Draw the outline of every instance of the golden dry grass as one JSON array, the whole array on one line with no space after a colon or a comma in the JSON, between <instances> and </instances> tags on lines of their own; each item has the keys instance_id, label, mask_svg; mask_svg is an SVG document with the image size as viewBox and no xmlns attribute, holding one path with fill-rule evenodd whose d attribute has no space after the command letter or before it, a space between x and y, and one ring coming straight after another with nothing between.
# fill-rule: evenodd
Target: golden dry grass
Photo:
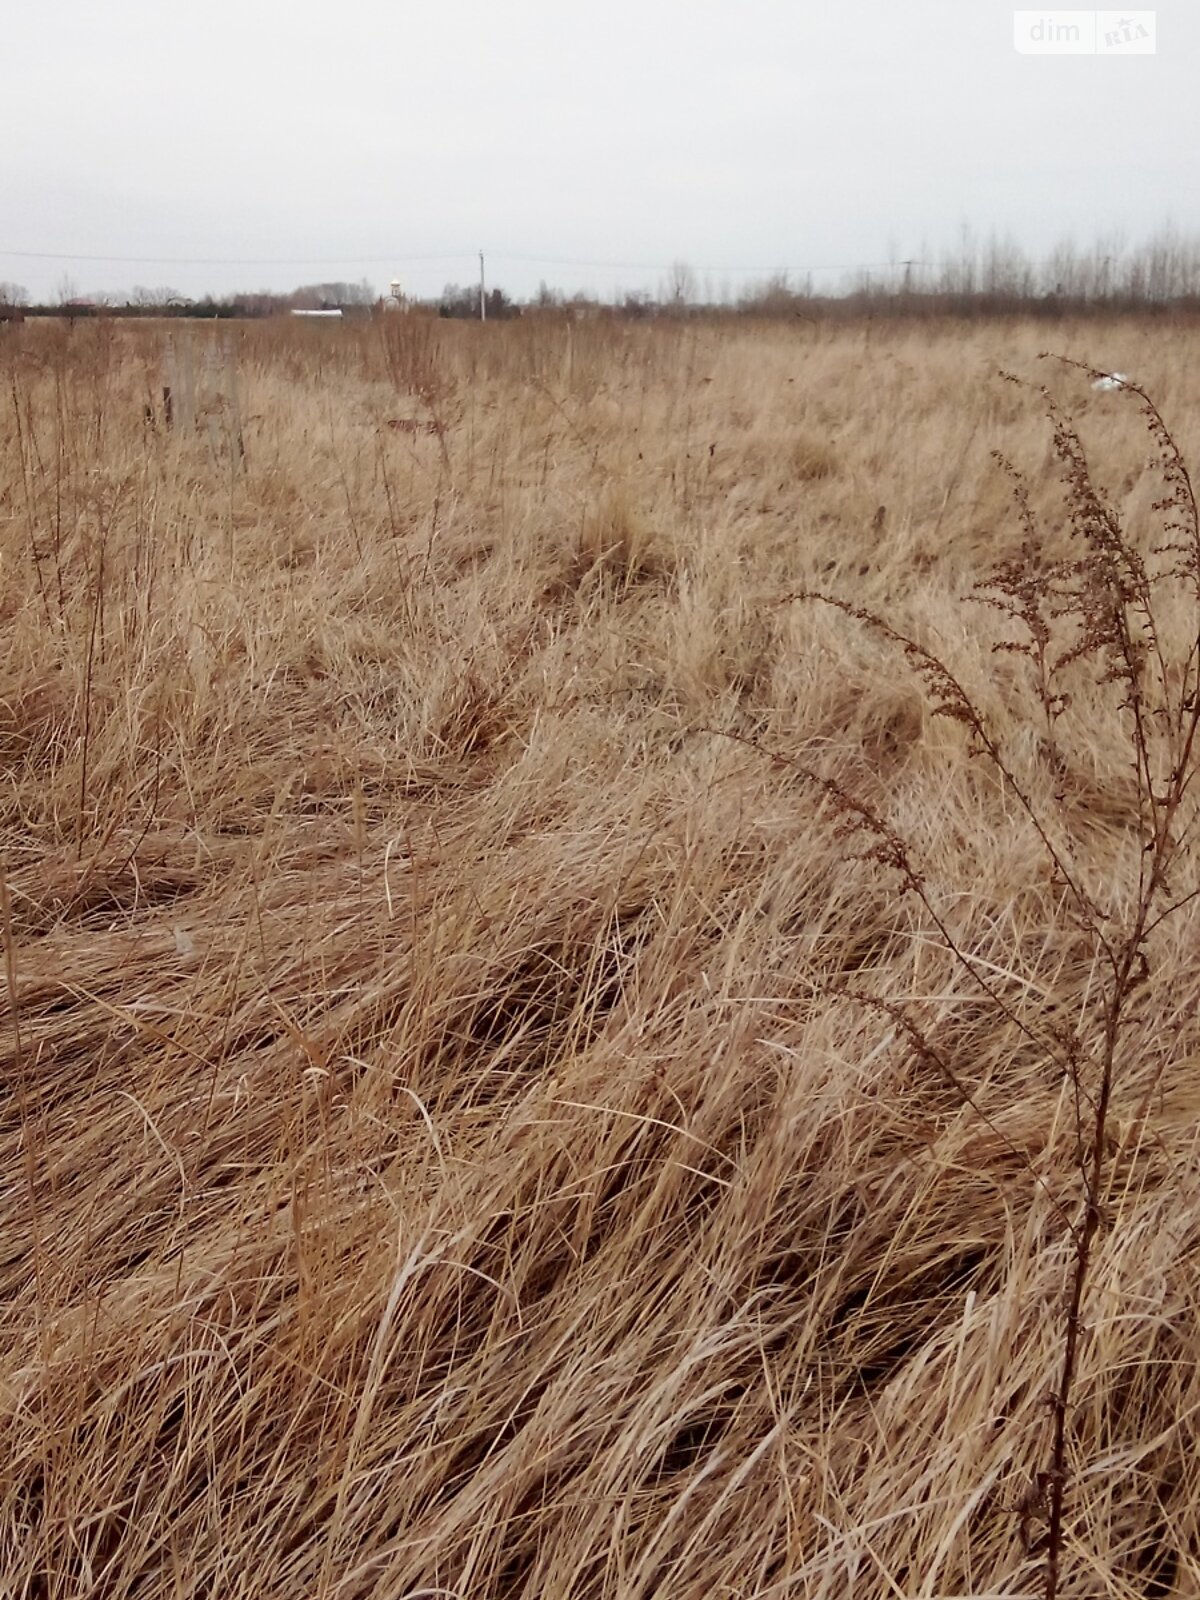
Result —
<instances>
[{"instance_id":1,"label":"golden dry grass","mask_svg":"<svg viewBox=\"0 0 1200 1600\"><path fill-rule=\"evenodd\" d=\"M1047 1456L1071 1246L1058 1209L1079 1195L1070 1087L978 995L912 908L840 842L829 806L770 750L833 773L909 837L957 938L1021 1001L1062 1017L1085 1011L1095 974L1021 818L888 651L839 614L787 601L805 585L835 590L934 640L1014 748L1030 737L1029 702L989 615L960 597L1021 535L992 448L1024 465L1048 498L1055 468L1036 398L995 378L998 365L1050 380L1075 403L1100 476L1135 530L1151 528L1156 484L1134 408L1033 362L1042 346L1138 374L1197 460L1200 370L1190 326L446 326L399 319L385 328L185 330L0 329L0 811L6 1006L0 1043L0 1595L33 1600L495 1597L1004 1596L1038 1591L1040 1523L1019 1510ZM1062 1593L1075 1597L1200 1595L1199 920L1188 911L1164 928L1119 1063L1109 1201L1085 1305ZM1110 878L1126 832L1125 748L1099 697L1074 715L1060 803L1093 880ZM896 1027L832 989L846 977L914 1010L970 1085L981 1115L920 1064Z\"/></svg>"}]
</instances>

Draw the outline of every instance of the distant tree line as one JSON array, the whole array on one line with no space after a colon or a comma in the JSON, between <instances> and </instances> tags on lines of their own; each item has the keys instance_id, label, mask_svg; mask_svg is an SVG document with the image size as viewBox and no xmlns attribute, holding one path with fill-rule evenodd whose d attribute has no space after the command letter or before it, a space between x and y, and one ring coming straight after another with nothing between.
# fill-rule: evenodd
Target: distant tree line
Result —
<instances>
[{"instance_id":1,"label":"distant tree line","mask_svg":"<svg viewBox=\"0 0 1200 1600\"><path fill-rule=\"evenodd\" d=\"M937 316L1046 315L1183 310L1200 312L1200 241L1167 229L1135 248L1114 237L1082 249L1068 240L1039 260L1030 258L1012 239L995 235L978 242L965 229L955 249L935 256L923 248L916 256L845 273L839 282L815 287L811 274L797 278L782 270L738 292L703 284L687 262L675 260L667 270L656 294L643 289L606 300L588 293L567 294L544 282L523 302L496 285L485 293L486 318L494 322L522 315L601 316L633 319L710 316L833 318L863 315ZM127 292L81 296L68 278L63 280L53 300L34 305L22 285L0 281L0 319L22 315L229 318L262 318L300 310L341 309L345 314L363 316L394 309L396 302L380 297L369 281L308 284L284 293L266 290L190 299L169 287L136 286ZM477 321L481 312L479 287L448 284L438 297L408 302L409 308L445 318Z\"/></svg>"},{"instance_id":2,"label":"distant tree line","mask_svg":"<svg viewBox=\"0 0 1200 1600\"><path fill-rule=\"evenodd\" d=\"M436 305L438 315L443 318L480 319L481 313L479 286L460 287L454 283L446 286ZM494 287L483 295L487 319L500 320L520 315L522 308L499 287Z\"/></svg>"},{"instance_id":3,"label":"distant tree line","mask_svg":"<svg viewBox=\"0 0 1200 1600\"><path fill-rule=\"evenodd\" d=\"M241 291L220 297L209 295L194 300L167 286L135 286L128 291L81 294L71 280L64 278L53 300L32 304L28 292L19 284L0 281L0 308L18 309L28 316L84 316L105 315L125 317L257 318L285 314L293 310L340 309L347 313L368 314L379 303L375 288L365 279L357 283L333 282L305 285L284 293L269 290Z\"/></svg>"}]
</instances>

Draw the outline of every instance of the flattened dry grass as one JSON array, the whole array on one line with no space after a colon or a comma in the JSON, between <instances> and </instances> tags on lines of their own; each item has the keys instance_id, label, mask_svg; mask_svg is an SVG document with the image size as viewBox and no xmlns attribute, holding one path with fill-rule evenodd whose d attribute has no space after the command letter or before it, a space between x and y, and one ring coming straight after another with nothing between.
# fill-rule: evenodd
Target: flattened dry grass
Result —
<instances>
[{"instance_id":1,"label":"flattened dry grass","mask_svg":"<svg viewBox=\"0 0 1200 1600\"><path fill-rule=\"evenodd\" d=\"M6 1006L0 1051L0 1592L17 1597L459 1597L977 1596L1036 1593L1042 1530L1031 1486L1045 1465L1071 1243L1055 1198L1077 1194L1071 1088L977 995L913 909L846 851L825 801L764 749L816 764L885 812L910 841L955 934L1008 994L1069 1019L1096 979L1021 819L888 655L841 617L786 602L809 585L844 593L935 639L1007 740L1032 739L1014 665L960 593L1021 536L990 448L1030 467L1035 497L1054 500L1044 426L1027 397L989 376L1054 348L1139 373L1195 458L1192 329L1062 329L562 324L460 328L398 320L379 327L174 331L97 327L0 329L0 843ZM1164 925L1118 1075L1108 1214L1096 1247L1073 1416L1064 1595L1183 1596L1200 1593L1200 1206L1197 916ZM1120 738L1081 705L1056 780L1092 873L1102 879L1129 823ZM1103 479L1133 527L1153 521L1146 441L1128 410L1078 384L1070 391ZM832 991L843 980L914 1008L975 1095L970 1109L884 1019ZM165 427L164 371L188 402Z\"/></svg>"}]
</instances>

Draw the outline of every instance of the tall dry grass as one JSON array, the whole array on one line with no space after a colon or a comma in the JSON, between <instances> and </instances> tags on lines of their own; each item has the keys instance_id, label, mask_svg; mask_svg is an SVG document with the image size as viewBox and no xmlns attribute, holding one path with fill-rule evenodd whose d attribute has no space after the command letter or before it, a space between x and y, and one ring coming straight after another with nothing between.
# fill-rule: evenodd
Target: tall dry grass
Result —
<instances>
[{"instance_id":1,"label":"tall dry grass","mask_svg":"<svg viewBox=\"0 0 1200 1600\"><path fill-rule=\"evenodd\" d=\"M32 327L0 329L0 879L7 1008L0 1043L0 1593L16 1597L831 1596L979 1597L1038 1593L1045 1559L1037 1483L1048 1462L1073 1248L1062 1205L1079 1187L1073 1086L980 992L914 908L840 842L836 810L772 752L827 771L904 835L947 928L1004 995L1066 1022L1087 1012L1098 973L1018 809L884 645L839 613L786 602L805 588L837 592L933 642L1013 750L1039 738L1019 667L963 592L1023 536L992 448L1027 468L1034 501L1054 517L1057 467L1039 406L994 371L1032 371L1041 346L1138 374L1196 459L1197 381L1189 326L1031 327L444 326L400 319L382 328L191 330ZM1090 1266L1069 1429L1063 1596L1200 1594L1197 914L1161 926L1115 1073L1106 1208ZM1077 702L1050 793L1090 882L1111 884L1130 835L1126 740L1100 694ZM1160 481L1136 413L1067 372L1056 376L1133 539L1153 541ZM972 1091L969 1105L898 1029L848 990L912 1011Z\"/></svg>"}]
</instances>

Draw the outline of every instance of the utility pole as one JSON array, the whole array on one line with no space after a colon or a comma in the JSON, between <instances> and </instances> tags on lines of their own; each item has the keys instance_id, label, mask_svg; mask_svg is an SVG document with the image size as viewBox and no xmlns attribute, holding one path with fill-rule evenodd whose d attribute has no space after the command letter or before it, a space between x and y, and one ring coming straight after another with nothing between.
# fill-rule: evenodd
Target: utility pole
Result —
<instances>
[{"instance_id":1,"label":"utility pole","mask_svg":"<svg viewBox=\"0 0 1200 1600\"><path fill-rule=\"evenodd\" d=\"M485 283L484 254L482 250L479 252L480 274L480 318L481 322L486 320L486 298Z\"/></svg>"}]
</instances>

